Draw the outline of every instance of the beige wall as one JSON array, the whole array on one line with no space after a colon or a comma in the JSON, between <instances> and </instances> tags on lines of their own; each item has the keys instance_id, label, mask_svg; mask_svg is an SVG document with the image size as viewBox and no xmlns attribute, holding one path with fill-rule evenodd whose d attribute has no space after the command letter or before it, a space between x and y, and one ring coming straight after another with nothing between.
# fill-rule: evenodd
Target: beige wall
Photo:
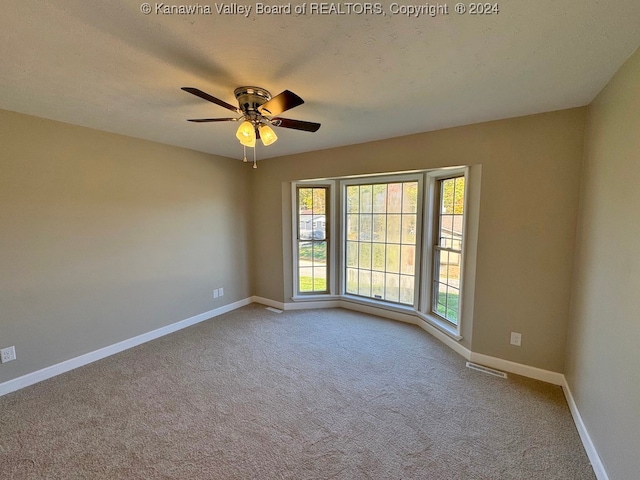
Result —
<instances>
[{"instance_id":1,"label":"beige wall","mask_svg":"<svg viewBox=\"0 0 640 480\"><path fill-rule=\"evenodd\" d=\"M585 160L580 205L571 321L569 333L566 376L580 413L611 480L638 479L640 440L640 287L640 49L623 66L589 108L585 146Z\"/></svg>"},{"instance_id":2,"label":"beige wall","mask_svg":"<svg viewBox=\"0 0 640 480\"><path fill-rule=\"evenodd\" d=\"M241 299L251 295L248 237L250 193L246 186L253 171L238 162L201 153L0 110L0 347L16 345L18 361L0 365L0 383L8 380ZM214 301L211 290L224 286L225 297Z\"/></svg>"},{"instance_id":3,"label":"beige wall","mask_svg":"<svg viewBox=\"0 0 640 480\"><path fill-rule=\"evenodd\" d=\"M279 301L290 302L289 282L290 248L283 236L283 226L287 226L287 215L282 213L282 202L292 180L461 165L482 165L482 176L473 333L471 347L473 351L553 371L563 371L579 187L586 108L580 108L450 129L262 161L252 181L255 198L256 240L253 244L255 263L255 295ZM510 331L523 333L522 348L509 346Z\"/></svg>"},{"instance_id":4,"label":"beige wall","mask_svg":"<svg viewBox=\"0 0 640 480\"><path fill-rule=\"evenodd\" d=\"M8 112L0 112L2 177L0 195L2 235L0 252L2 321L1 346L16 345L19 360L0 367L1 382L255 294L278 301L290 301L290 243L283 233L290 220L282 208L291 180L460 165L483 166L480 200L473 324L464 326L464 345L480 353L555 371L563 370L585 109L575 109L451 129L264 161L257 171L232 160ZM509 346L510 331L523 333L523 347ZM211 289L225 286L224 302L211 299Z\"/></svg>"}]
</instances>

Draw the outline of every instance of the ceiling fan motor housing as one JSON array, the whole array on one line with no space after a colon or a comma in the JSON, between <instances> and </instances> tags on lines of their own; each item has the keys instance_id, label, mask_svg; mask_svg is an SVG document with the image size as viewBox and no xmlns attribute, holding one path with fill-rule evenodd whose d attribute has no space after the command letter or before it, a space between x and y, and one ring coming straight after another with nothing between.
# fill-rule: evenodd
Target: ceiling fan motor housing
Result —
<instances>
[{"instance_id":1,"label":"ceiling fan motor housing","mask_svg":"<svg viewBox=\"0 0 640 480\"><path fill-rule=\"evenodd\" d=\"M234 89L235 96L238 101L240 109L251 119L261 116L258 108L271 99L272 97L269 91L260 87L245 86Z\"/></svg>"},{"instance_id":2,"label":"ceiling fan motor housing","mask_svg":"<svg viewBox=\"0 0 640 480\"><path fill-rule=\"evenodd\" d=\"M294 93L286 89L274 98L265 88L250 86L243 86L235 89L234 94L238 102L237 107L198 89L194 87L181 87L184 91L236 113L240 113L242 117L228 118L213 118L191 119L187 121L200 123L234 121L247 121L254 125L256 132L256 137L259 138L259 127L271 125L278 127L311 132L315 132L321 127L319 123L309 122L278 117L282 113L303 104L304 100Z\"/></svg>"}]
</instances>

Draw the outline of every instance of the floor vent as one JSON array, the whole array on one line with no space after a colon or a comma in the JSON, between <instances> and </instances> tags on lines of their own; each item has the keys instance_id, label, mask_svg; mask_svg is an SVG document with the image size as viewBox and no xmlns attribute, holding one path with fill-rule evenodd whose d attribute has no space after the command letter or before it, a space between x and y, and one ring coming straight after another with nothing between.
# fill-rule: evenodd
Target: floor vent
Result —
<instances>
[{"instance_id":1,"label":"floor vent","mask_svg":"<svg viewBox=\"0 0 640 480\"><path fill-rule=\"evenodd\" d=\"M507 374L504 372L487 367L470 362L466 362L466 366L471 369L487 374L507 379Z\"/></svg>"},{"instance_id":2,"label":"floor vent","mask_svg":"<svg viewBox=\"0 0 640 480\"><path fill-rule=\"evenodd\" d=\"M265 309L275 313L281 313L284 311L273 307L266 307Z\"/></svg>"}]
</instances>

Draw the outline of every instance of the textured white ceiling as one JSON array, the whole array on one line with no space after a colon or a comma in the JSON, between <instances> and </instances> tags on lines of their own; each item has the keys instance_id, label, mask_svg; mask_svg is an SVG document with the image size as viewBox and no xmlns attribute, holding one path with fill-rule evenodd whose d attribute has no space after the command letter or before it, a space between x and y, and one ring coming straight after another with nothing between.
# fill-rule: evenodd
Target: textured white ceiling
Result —
<instances>
[{"instance_id":1,"label":"textured white ceiling","mask_svg":"<svg viewBox=\"0 0 640 480\"><path fill-rule=\"evenodd\" d=\"M289 88L307 102L281 116L323 123L317 134L278 128L279 142L269 147L258 146L259 159L350 144L478 122L579 106L589 103L640 43L640 0L585 1L581 0L512 0L500 2L498 15L458 15L449 1L449 15L411 17L391 14L390 2L383 2L383 15L352 14L256 15L254 2L237 3L253 7L250 16L217 14L218 2L179 0L164 5L210 6L212 14L170 15L156 13L156 1L149 16L142 13L140 0L2 0L0 20L0 108L240 159L242 151L234 136L237 123L192 124L184 119L229 116L229 111L179 90L184 85L198 88L235 105L233 90L240 85L257 85L275 94ZM264 1L270 5L285 5L290 2ZM306 2L293 0L291 9Z\"/></svg>"}]
</instances>

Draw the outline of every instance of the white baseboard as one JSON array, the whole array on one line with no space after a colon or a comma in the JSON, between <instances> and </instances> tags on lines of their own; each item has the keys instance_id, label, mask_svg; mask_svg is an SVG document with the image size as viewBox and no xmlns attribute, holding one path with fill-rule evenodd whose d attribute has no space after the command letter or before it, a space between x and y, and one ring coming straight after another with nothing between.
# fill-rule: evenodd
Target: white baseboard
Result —
<instances>
[{"instance_id":1,"label":"white baseboard","mask_svg":"<svg viewBox=\"0 0 640 480\"><path fill-rule=\"evenodd\" d=\"M360 303L342 300L339 300L337 306L347 309L364 313L366 313L410 324L417 325L417 318L413 315L401 312L394 311Z\"/></svg>"},{"instance_id":2,"label":"white baseboard","mask_svg":"<svg viewBox=\"0 0 640 480\"><path fill-rule=\"evenodd\" d=\"M371 314L403 322L417 325L467 360L478 364L561 386L564 382L564 376L560 373L546 370L474 352L459 343L459 341L417 316L409 313L405 313L341 299L322 300L287 303L278 302L261 297L254 297L253 301L278 308L285 311L318 308L326 308L339 307Z\"/></svg>"},{"instance_id":3,"label":"white baseboard","mask_svg":"<svg viewBox=\"0 0 640 480\"><path fill-rule=\"evenodd\" d=\"M256 296L251 297L251 303L257 303L268 306L276 308L281 310L285 310L285 303L276 301L267 298Z\"/></svg>"},{"instance_id":4,"label":"white baseboard","mask_svg":"<svg viewBox=\"0 0 640 480\"><path fill-rule=\"evenodd\" d=\"M284 303L284 310L290 311L295 310L313 309L320 308L320 309L327 308L335 308L341 306L341 302L338 300L325 300L321 301L308 301L292 303Z\"/></svg>"},{"instance_id":5,"label":"white baseboard","mask_svg":"<svg viewBox=\"0 0 640 480\"><path fill-rule=\"evenodd\" d=\"M564 375L560 373L546 370L486 355L474 352L470 352L470 356L469 361L504 371L553 384L561 386L564 381Z\"/></svg>"},{"instance_id":6,"label":"white baseboard","mask_svg":"<svg viewBox=\"0 0 640 480\"><path fill-rule=\"evenodd\" d=\"M105 347L19 377L0 384L0 396L4 395L72 370L155 339L177 331L252 303L252 298L248 298L205 312L189 318Z\"/></svg>"},{"instance_id":7,"label":"white baseboard","mask_svg":"<svg viewBox=\"0 0 640 480\"><path fill-rule=\"evenodd\" d=\"M563 374L563 381L562 388L575 424L584 447L598 480L609 480L609 478L583 421L576 404L567 381Z\"/></svg>"},{"instance_id":8,"label":"white baseboard","mask_svg":"<svg viewBox=\"0 0 640 480\"><path fill-rule=\"evenodd\" d=\"M459 341L444 333L439 329L434 326L423 319L419 318L417 324L417 325L460 355L468 361L470 360L472 351L460 344Z\"/></svg>"}]
</instances>

